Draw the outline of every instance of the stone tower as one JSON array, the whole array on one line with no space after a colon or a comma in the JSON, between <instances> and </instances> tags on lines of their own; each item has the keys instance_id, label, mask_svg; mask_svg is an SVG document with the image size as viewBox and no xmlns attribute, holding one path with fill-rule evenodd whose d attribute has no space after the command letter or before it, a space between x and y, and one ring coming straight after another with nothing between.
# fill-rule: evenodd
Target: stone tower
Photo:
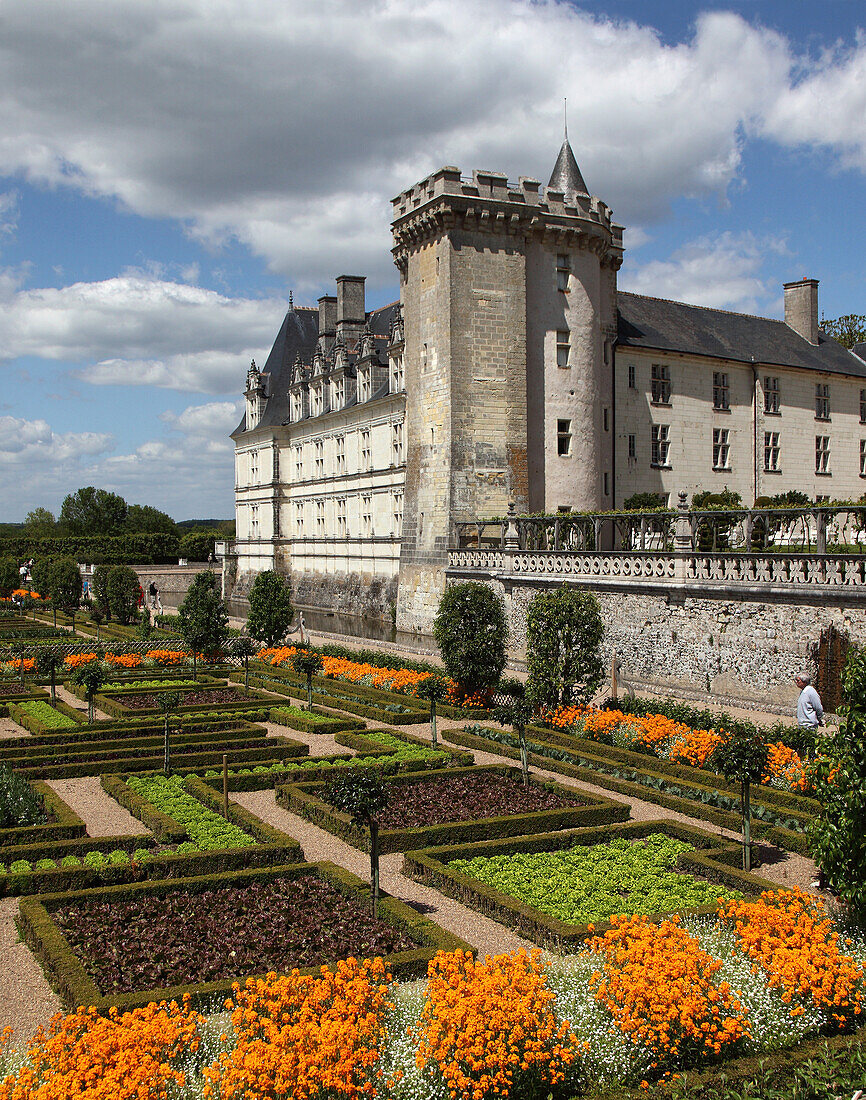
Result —
<instances>
[{"instance_id":1,"label":"stone tower","mask_svg":"<svg viewBox=\"0 0 866 1100\"><path fill-rule=\"evenodd\" d=\"M458 168L444 167L393 200L393 252L400 274L405 346L407 448L397 625L400 629L429 631L444 585L444 571L455 522L503 516L512 500L520 512L603 507L613 482L612 348L616 332L616 273L622 261L622 229L613 224L607 204L589 195L566 138L548 187L523 176L515 187L501 173L476 171L466 180Z\"/></svg>"}]
</instances>

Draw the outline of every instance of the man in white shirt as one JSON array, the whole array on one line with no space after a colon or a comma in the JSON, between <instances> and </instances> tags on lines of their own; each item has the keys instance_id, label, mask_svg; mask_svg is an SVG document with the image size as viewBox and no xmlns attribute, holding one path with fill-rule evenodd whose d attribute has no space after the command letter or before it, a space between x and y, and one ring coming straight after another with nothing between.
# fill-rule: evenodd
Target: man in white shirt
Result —
<instances>
[{"instance_id":1,"label":"man in white shirt","mask_svg":"<svg viewBox=\"0 0 866 1100\"><path fill-rule=\"evenodd\" d=\"M814 730L823 725L824 713L820 697L814 687L811 686L811 678L806 672L795 675L795 682L800 690L796 711L796 715L799 726L805 729Z\"/></svg>"}]
</instances>

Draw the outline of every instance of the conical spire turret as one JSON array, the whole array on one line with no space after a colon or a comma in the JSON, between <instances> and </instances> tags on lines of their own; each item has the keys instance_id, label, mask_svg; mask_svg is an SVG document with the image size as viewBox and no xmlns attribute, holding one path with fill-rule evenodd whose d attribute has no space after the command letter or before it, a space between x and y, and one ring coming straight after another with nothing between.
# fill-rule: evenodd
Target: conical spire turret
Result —
<instances>
[{"instance_id":1,"label":"conical spire turret","mask_svg":"<svg viewBox=\"0 0 866 1100\"><path fill-rule=\"evenodd\" d=\"M568 139L567 117L564 121L564 140L548 184L548 188L562 193L567 197L572 194L589 194L588 189L580 171Z\"/></svg>"}]
</instances>

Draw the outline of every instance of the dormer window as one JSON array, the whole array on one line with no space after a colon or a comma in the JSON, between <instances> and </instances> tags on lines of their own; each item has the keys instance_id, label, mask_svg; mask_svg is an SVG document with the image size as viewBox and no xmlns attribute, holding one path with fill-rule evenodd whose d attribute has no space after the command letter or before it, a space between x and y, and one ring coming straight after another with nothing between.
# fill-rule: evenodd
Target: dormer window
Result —
<instances>
[{"instance_id":1,"label":"dormer window","mask_svg":"<svg viewBox=\"0 0 866 1100\"><path fill-rule=\"evenodd\" d=\"M291 419L294 423L300 421L302 417L302 396L300 392L296 391L291 394Z\"/></svg>"},{"instance_id":2,"label":"dormer window","mask_svg":"<svg viewBox=\"0 0 866 1100\"><path fill-rule=\"evenodd\" d=\"M370 368L366 367L358 371L358 402L364 402L369 401L371 397L371 375Z\"/></svg>"},{"instance_id":3,"label":"dormer window","mask_svg":"<svg viewBox=\"0 0 866 1100\"><path fill-rule=\"evenodd\" d=\"M397 393L403 391L404 387L403 355L397 355L391 361L391 392Z\"/></svg>"},{"instance_id":4,"label":"dormer window","mask_svg":"<svg viewBox=\"0 0 866 1100\"><path fill-rule=\"evenodd\" d=\"M345 402L345 381L343 375L332 381L331 388L331 410L343 409Z\"/></svg>"},{"instance_id":5,"label":"dormer window","mask_svg":"<svg viewBox=\"0 0 866 1100\"><path fill-rule=\"evenodd\" d=\"M318 383L310 387L311 411L311 416L317 416L321 415L323 410L322 405L322 383Z\"/></svg>"}]
</instances>

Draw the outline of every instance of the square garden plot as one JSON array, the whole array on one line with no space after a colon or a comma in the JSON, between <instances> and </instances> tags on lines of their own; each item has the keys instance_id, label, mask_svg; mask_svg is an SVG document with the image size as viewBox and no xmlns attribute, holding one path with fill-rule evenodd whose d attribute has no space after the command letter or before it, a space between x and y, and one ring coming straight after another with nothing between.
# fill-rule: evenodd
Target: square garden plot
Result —
<instances>
[{"instance_id":1,"label":"square garden plot","mask_svg":"<svg viewBox=\"0 0 866 1100\"><path fill-rule=\"evenodd\" d=\"M123 1011L156 1000L179 999L188 991L199 1006L220 1006L234 982L273 971L286 972L296 967L310 973L341 958L382 956L396 977L417 977L425 973L428 962L438 950L469 950L469 946L398 900L382 894L377 920L371 916L368 885L332 863L295 864L216 875L115 886L20 900L19 928L68 1010L80 1005L94 1005L103 1013L113 1004Z\"/></svg>"},{"instance_id":2,"label":"square garden plot","mask_svg":"<svg viewBox=\"0 0 866 1100\"><path fill-rule=\"evenodd\" d=\"M578 950L583 939L608 927L608 918L615 914L644 913L659 919L672 913L715 913L718 897L751 896L779 886L738 869L742 850L740 845L684 824L661 820L564 831L542 835L507 838L406 852L403 873L510 927L529 940L553 950L568 952Z\"/></svg>"},{"instance_id":3,"label":"square garden plot","mask_svg":"<svg viewBox=\"0 0 866 1100\"><path fill-rule=\"evenodd\" d=\"M452 768L403 774L389 781L390 801L379 819L380 851L385 853L443 844L449 844L628 820L629 807L609 799L530 777L528 788L523 787L520 770L503 764L483 767ZM362 850L369 851L369 832L364 826L359 826L327 800L327 783L321 782L290 784L277 789L277 803Z\"/></svg>"},{"instance_id":4,"label":"square garden plot","mask_svg":"<svg viewBox=\"0 0 866 1100\"><path fill-rule=\"evenodd\" d=\"M246 691L241 687L205 684L197 688L185 688L177 689L180 699L176 712L188 710L205 711L211 710L223 711L275 702L273 697L259 691ZM134 716L147 716L159 714L160 697L167 693L162 688L147 691L127 691L115 693L111 695L99 693L94 697L95 707L114 717L123 718Z\"/></svg>"}]
</instances>

